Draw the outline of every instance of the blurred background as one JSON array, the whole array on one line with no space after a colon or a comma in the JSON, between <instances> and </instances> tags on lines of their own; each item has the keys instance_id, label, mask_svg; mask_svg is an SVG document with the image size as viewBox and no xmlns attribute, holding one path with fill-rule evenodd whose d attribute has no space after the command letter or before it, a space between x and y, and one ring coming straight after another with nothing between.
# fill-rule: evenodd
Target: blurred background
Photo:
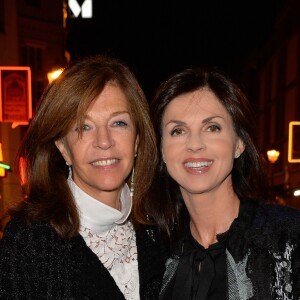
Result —
<instances>
[{"instance_id":1,"label":"blurred background","mask_svg":"<svg viewBox=\"0 0 300 300\"><path fill-rule=\"evenodd\" d=\"M0 0L0 178L0 216L12 201L20 199L21 195L20 184L13 166L16 151L34 113L42 92L52 79L54 72L63 68L71 61L86 56L99 53L109 54L125 60L136 74L149 100L151 100L159 83L174 72L180 69L201 64L219 66L228 72L242 87L251 100L257 119L257 135L261 152L268 164L268 175L272 191L270 201L289 206L300 208L300 16L300 1L296 0L192 1L164 1L68 0Z\"/></svg>"}]
</instances>

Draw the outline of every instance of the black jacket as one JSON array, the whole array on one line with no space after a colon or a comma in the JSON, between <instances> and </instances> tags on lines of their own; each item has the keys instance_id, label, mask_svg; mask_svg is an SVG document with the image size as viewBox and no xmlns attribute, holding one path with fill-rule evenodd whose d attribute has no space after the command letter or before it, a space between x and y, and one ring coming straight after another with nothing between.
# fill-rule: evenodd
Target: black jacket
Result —
<instances>
[{"instance_id":1,"label":"black jacket","mask_svg":"<svg viewBox=\"0 0 300 300\"><path fill-rule=\"evenodd\" d=\"M234 221L229 230L226 242L226 262L227 294L224 295L224 299L235 300L246 300L289 299L300 300L300 211L288 207L264 204L260 204L250 201L241 201L238 218ZM184 237L179 243L168 261L166 270L163 281L163 285L160 299L171 299L166 295L170 288L170 283L176 274L177 267L182 256L183 244L185 240Z\"/></svg>"},{"instance_id":2,"label":"black jacket","mask_svg":"<svg viewBox=\"0 0 300 300\"><path fill-rule=\"evenodd\" d=\"M27 225L18 220L12 220L7 225L2 239L0 243L0 299L75 299L109 299L114 300L125 299L111 275L93 252L89 248L81 235L64 241L48 223L38 223ZM147 300L156 300L161 286L162 275L164 271L165 255L159 243L157 233L153 228L136 230L136 237L138 253L138 262L140 281L140 298Z\"/></svg>"}]
</instances>

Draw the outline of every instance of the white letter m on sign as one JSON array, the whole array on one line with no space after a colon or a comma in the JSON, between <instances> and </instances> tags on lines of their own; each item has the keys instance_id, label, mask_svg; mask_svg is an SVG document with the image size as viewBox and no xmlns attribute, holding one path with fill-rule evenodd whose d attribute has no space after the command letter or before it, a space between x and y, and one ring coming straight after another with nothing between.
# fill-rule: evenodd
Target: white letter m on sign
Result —
<instances>
[{"instance_id":1,"label":"white letter m on sign","mask_svg":"<svg viewBox=\"0 0 300 300\"><path fill-rule=\"evenodd\" d=\"M68 0L68 6L70 10L73 14L76 19L80 14L81 12L81 17L84 18L92 18L92 0L84 0L81 6L78 4L77 0Z\"/></svg>"}]
</instances>

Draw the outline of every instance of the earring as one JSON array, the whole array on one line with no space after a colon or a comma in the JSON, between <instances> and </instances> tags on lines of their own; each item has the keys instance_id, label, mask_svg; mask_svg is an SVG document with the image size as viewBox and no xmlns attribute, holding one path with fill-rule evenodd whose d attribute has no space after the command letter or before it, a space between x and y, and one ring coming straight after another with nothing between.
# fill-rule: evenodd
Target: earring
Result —
<instances>
[{"instance_id":1,"label":"earring","mask_svg":"<svg viewBox=\"0 0 300 300\"><path fill-rule=\"evenodd\" d=\"M134 168L133 166L132 172L130 186L130 196L133 197L134 189Z\"/></svg>"},{"instance_id":2,"label":"earring","mask_svg":"<svg viewBox=\"0 0 300 300\"><path fill-rule=\"evenodd\" d=\"M69 176L71 179L72 175L72 171L71 164L66 161L66 165L68 166L69 172Z\"/></svg>"},{"instance_id":3,"label":"earring","mask_svg":"<svg viewBox=\"0 0 300 300\"><path fill-rule=\"evenodd\" d=\"M240 156L240 152L238 151L237 151L234 156L234 158L238 158Z\"/></svg>"}]
</instances>

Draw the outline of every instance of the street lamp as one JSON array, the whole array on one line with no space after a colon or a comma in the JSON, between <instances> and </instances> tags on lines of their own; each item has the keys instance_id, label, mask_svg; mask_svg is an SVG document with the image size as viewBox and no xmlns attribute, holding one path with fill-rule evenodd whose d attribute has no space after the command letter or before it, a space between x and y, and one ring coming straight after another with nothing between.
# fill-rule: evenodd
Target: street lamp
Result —
<instances>
[{"instance_id":1,"label":"street lamp","mask_svg":"<svg viewBox=\"0 0 300 300\"><path fill-rule=\"evenodd\" d=\"M278 159L280 152L278 150L272 149L267 151L267 156L270 163L270 176L271 193L272 193L271 198L275 197L274 196L274 186L273 188L274 183L273 172L272 165L275 164ZM271 200L274 201L274 199ZM275 198L276 200L276 197Z\"/></svg>"},{"instance_id":2,"label":"street lamp","mask_svg":"<svg viewBox=\"0 0 300 300\"><path fill-rule=\"evenodd\" d=\"M296 197L300 196L300 189L296 189L296 191L295 189L293 195Z\"/></svg>"},{"instance_id":3,"label":"street lamp","mask_svg":"<svg viewBox=\"0 0 300 300\"><path fill-rule=\"evenodd\" d=\"M49 84L55 79L59 77L63 70L63 68L59 68L48 72L47 75L48 80Z\"/></svg>"},{"instance_id":4,"label":"street lamp","mask_svg":"<svg viewBox=\"0 0 300 300\"><path fill-rule=\"evenodd\" d=\"M281 153L277 150L273 149L272 150L268 150L267 152L267 156L270 163L273 164L277 161L280 154Z\"/></svg>"}]
</instances>

